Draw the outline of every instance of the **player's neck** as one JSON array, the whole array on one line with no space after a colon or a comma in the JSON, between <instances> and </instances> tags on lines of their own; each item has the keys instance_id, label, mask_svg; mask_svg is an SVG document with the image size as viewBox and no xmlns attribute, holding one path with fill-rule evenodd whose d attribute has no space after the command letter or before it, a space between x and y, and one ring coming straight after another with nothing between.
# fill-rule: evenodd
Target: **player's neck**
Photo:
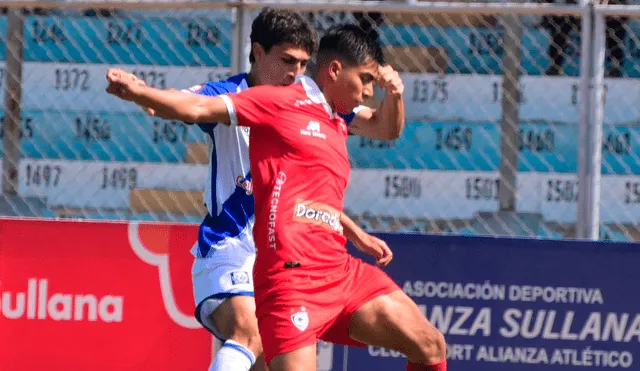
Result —
<instances>
[{"instance_id":1,"label":"player's neck","mask_svg":"<svg viewBox=\"0 0 640 371\"><path fill-rule=\"evenodd\" d=\"M312 73L311 76L324 96L327 102L330 106L333 111L336 112L332 97L331 91L332 90L324 88L327 86L326 82L327 81L319 76L323 76L320 74Z\"/></svg>"},{"instance_id":2,"label":"player's neck","mask_svg":"<svg viewBox=\"0 0 640 371\"><path fill-rule=\"evenodd\" d=\"M322 75L316 72L318 71L316 70L309 74L311 78L316 84L325 97L326 99L327 97L327 92L325 91L326 81L321 77Z\"/></svg>"},{"instance_id":3,"label":"player's neck","mask_svg":"<svg viewBox=\"0 0 640 371\"><path fill-rule=\"evenodd\" d=\"M252 87L261 85L261 83L258 78L258 74L255 71L253 67L252 67L248 74L246 79L249 87Z\"/></svg>"}]
</instances>

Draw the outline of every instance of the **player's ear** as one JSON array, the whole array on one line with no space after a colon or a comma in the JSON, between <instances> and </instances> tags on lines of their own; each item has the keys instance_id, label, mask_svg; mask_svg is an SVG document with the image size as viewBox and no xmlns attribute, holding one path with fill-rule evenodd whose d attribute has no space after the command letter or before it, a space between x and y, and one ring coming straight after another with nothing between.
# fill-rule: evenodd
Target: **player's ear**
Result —
<instances>
[{"instance_id":1,"label":"player's ear","mask_svg":"<svg viewBox=\"0 0 640 371\"><path fill-rule=\"evenodd\" d=\"M266 52L263 46L256 42L254 42L251 47L252 47L252 53L255 59L255 60L259 60L260 58L266 54Z\"/></svg>"},{"instance_id":2,"label":"player's ear","mask_svg":"<svg viewBox=\"0 0 640 371\"><path fill-rule=\"evenodd\" d=\"M329 70L330 78L334 81L335 81L339 78L338 77L342 71L343 66L342 65L339 60L332 60L329 66Z\"/></svg>"}]
</instances>

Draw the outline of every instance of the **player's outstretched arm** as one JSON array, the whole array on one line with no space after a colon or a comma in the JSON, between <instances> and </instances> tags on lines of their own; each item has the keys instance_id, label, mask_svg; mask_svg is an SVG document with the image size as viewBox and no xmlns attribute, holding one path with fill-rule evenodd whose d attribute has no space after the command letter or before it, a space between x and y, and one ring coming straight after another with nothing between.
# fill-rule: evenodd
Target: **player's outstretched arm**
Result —
<instances>
[{"instance_id":1,"label":"player's outstretched arm","mask_svg":"<svg viewBox=\"0 0 640 371\"><path fill-rule=\"evenodd\" d=\"M353 244L359 250L375 257L377 266L383 267L389 264L393 257L393 253L386 243L382 240L369 234L357 225L353 220L343 213L340 218L344 234Z\"/></svg>"},{"instance_id":2,"label":"player's outstretched arm","mask_svg":"<svg viewBox=\"0 0 640 371\"><path fill-rule=\"evenodd\" d=\"M386 140L393 140L399 138L404 128L405 122L405 114L403 93L404 87L401 77L391 66L383 66L379 68L378 79L378 84L385 89L385 95L381 107L377 110L368 107L358 111L355 117L349 126L349 133L373 139Z\"/></svg>"},{"instance_id":3,"label":"player's outstretched arm","mask_svg":"<svg viewBox=\"0 0 640 371\"><path fill-rule=\"evenodd\" d=\"M106 92L124 100L133 102L140 106L145 108L148 112L165 119L176 120L193 123L217 123L230 124L230 117L225 103L220 97L210 97L186 93L176 90L164 90L152 88L141 82L135 75L119 69L109 69L107 73L108 86Z\"/></svg>"}]
</instances>

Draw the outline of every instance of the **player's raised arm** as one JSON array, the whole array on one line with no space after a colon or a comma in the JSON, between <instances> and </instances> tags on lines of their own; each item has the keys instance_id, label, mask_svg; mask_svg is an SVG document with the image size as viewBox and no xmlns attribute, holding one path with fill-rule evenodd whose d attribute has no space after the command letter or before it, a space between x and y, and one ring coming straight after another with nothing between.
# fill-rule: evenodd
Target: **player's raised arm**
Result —
<instances>
[{"instance_id":1,"label":"player's raised arm","mask_svg":"<svg viewBox=\"0 0 640 371\"><path fill-rule=\"evenodd\" d=\"M121 99L134 102L156 116L166 119L195 123L217 123L230 124L230 116L224 100L218 97L210 97L191 94L172 89L168 90L155 89L147 86L134 75L125 71L117 69L109 69L107 73L108 86L106 92Z\"/></svg>"},{"instance_id":2,"label":"player's raised arm","mask_svg":"<svg viewBox=\"0 0 640 371\"><path fill-rule=\"evenodd\" d=\"M404 128L405 122L405 117L404 100L403 96L404 86L400 76L392 67L387 65L379 68L377 80L379 85L385 89L385 95L381 107L377 110L368 107L360 110L356 113L355 117L349 126L349 132L352 134L379 140L391 140L399 138Z\"/></svg>"}]
</instances>

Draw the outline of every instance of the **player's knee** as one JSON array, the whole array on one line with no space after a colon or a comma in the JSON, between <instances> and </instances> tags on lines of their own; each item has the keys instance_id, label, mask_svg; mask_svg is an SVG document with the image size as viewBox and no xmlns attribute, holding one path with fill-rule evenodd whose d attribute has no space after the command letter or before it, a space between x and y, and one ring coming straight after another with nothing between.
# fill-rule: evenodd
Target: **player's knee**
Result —
<instances>
[{"instance_id":1,"label":"player's knee","mask_svg":"<svg viewBox=\"0 0 640 371\"><path fill-rule=\"evenodd\" d=\"M255 365L257 357L255 353L251 349L240 343L233 340L226 340L216 356L212 370L231 369L230 366L234 369L243 369L247 370L251 368Z\"/></svg>"},{"instance_id":2,"label":"player's knee","mask_svg":"<svg viewBox=\"0 0 640 371\"><path fill-rule=\"evenodd\" d=\"M262 346L254 308L243 306L236 304L233 310L224 310L220 311L216 310L212 315L212 321L215 325L219 333L226 339L232 340L246 347L258 356L262 353Z\"/></svg>"},{"instance_id":3,"label":"player's knee","mask_svg":"<svg viewBox=\"0 0 640 371\"><path fill-rule=\"evenodd\" d=\"M241 343L245 345L253 351L257 355L262 354L262 346L257 321L255 314L245 311L243 312L238 312L236 316L233 319L233 325L230 331L229 338Z\"/></svg>"},{"instance_id":4,"label":"player's knee","mask_svg":"<svg viewBox=\"0 0 640 371\"><path fill-rule=\"evenodd\" d=\"M242 328L238 331L236 331L232 337L232 339L238 339L242 341L248 348L252 350L255 355L257 356L261 355L263 351L261 339L257 326L249 328Z\"/></svg>"},{"instance_id":5,"label":"player's knee","mask_svg":"<svg viewBox=\"0 0 640 371\"><path fill-rule=\"evenodd\" d=\"M416 348L418 353L411 357L413 362L430 364L440 362L446 358L446 343L443 334L434 327L429 324L428 326L424 326L421 330L417 332L414 340L416 344Z\"/></svg>"},{"instance_id":6,"label":"player's knee","mask_svg":"<svg viewBox=\"0 0 640 371\"><path fill-rule=\"evenodd\" d=\"M381 325L388 328L396 328L399 342L397 349L403 352L411 362L431 364L444 360L446 355L446 345L443 334L426 319L411 300L403 294L395 294L393 305L385 305L381 312L382 316L377 319L382 320ZM398 316L399 311L405 313L405 316Z\"/></svg>"},{"instance_id":7,"label":"player's knee","mask_svg":"<svg viewBox=\"0 0 640 371\"><path fill-rule=\"evenodd\" d=\"M405 323L401 324L402 331L408 343L405 348L409 351L405 354L411 362L422 364L431 364L439 362L446 358L446 344L443 334L424 317L413 302L409 302L409 297L403 297L400 301L404 303L404 309L408 315L404 319Z\"/></svg>"}]
</instances>

